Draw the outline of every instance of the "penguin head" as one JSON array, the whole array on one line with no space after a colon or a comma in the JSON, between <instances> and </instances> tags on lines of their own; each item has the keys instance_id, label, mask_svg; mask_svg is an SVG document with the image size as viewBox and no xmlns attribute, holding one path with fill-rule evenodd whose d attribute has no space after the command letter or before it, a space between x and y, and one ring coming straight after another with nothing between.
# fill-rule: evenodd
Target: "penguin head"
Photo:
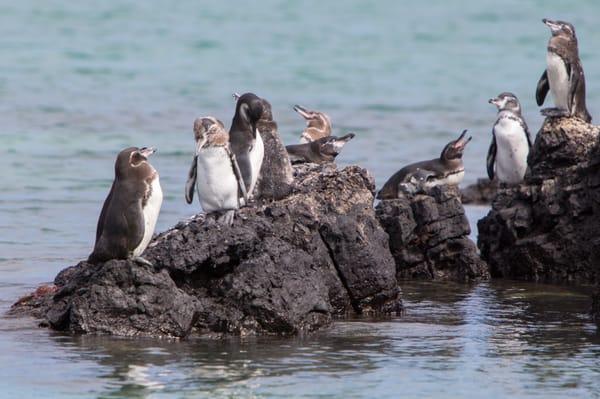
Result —
<instances>
[{"instance_id":1,"label":"penguin head","mask_svg":"<svg viewBox=\"0 0 600 399\"><path fill-rule=\"evenodd\" d=\"M117 178L121 179L136 178L145 179L151 176L155 171L148 161L149 156L156 152L156 149L149 147L144 147L140 148L136 147L129 147L120 152L115 163L115 173Z\"/></svg>"},{"instance_id":2,"label":"penguin head","mask_svg":"<svg viewBox=\"0 0 600 399\"><path fill-rule=\"evenodd\" d=\"M236 111L234 118L234 120L240 120L244 125L249 125L252 129L254 131L256 127L256 123L261 118L264 109L263 100L259 97L252 93L246 93L240 96L239 94L235 93L233 98L237 98Z\"/></svg>"},{"instance_id":3,"label":"penguin head","mask_svg":"<svg viewBox=\"0 0 600 399\"><path fill-rule=\"evenodd\" d=\"M319 146L319 152L322 154L331 156L335 157L339 154L346 143L355 137L355 133L349 133L341 137L329 136L323 137L313 142Z\"/></svg>"},{"instance_id":4,"label":"penguin head","mask_svg":"<svg viewBox=\"0 0 600 399\"><path fill-rule=\"evenodd\" d=\"M194 136L196 143L196 153L198 153L202 148L212 146L224 146L229 140L229 136L222 122L216 118L208 116L208 117L197 118L194 122Z\"/></svg>"},{"instance_id":5,"label":"penguin head","mask_svg":"<svg viewBox=\"0 0 600 399\"><path fill-rule=\"evenodd\" d=\"M573 25L567 22L558 20L551 20L545 18L541 21L549 27L553 36L564 36L570 38L575 38L575 29Z\"/></svg>"},{"instance_id":6,"label":"penguin head","mask_svg":"<svg viewBox=\"0 0 600 399\"><path fill-rule=\"evenodd\" d=\"M317 111L308 110L304 107L300 105L296 105L292 108L305 119L307 124L307 130L312 128L318 130L328 136L331 132L331 122L329 117L324 113ZM310 137L306 139L312 140Z\"/></svg>"},{"instance_id":7,"label":"penguin head","mask_svg":"<svg viewBox=\"0 0 600 399\"><path fill-rule=\"evenodd\" d=\"M498 109L500 111L508 110L514 112L521 112L521 107L519 101L516 96L512 93L508 92L504 92L499 94L496 98L489 99L488 102L495 105Z\"/></svg>"},{"instance_id":8,"label":"penguin head","mask_svg":"<svg viewBox=\"0 0 600 399\"><path fill-rule=\"evenodd\" d=\"M472 138L470 135L467 139L466 136L467 130L464 130L461 134L457 139L450 142L445 146L441 154L440 159L443 161L448 161L452 160L461 159L465 148Z\"/></svg>"},{"instance_id":9,"label":"penguin head","mask_svg":"<svg viewBox=\"0 0 600 399\"><path fill-rule=\"evenodd\" d=\"M266 99L262 98L261 98L263 109L261 119L268 121L272 121L273 120L272 113L272 109L271 105ZM233 99L237 102L241 97L240 93L234 92L232 95Z\"/></svg>"}]
</instances>

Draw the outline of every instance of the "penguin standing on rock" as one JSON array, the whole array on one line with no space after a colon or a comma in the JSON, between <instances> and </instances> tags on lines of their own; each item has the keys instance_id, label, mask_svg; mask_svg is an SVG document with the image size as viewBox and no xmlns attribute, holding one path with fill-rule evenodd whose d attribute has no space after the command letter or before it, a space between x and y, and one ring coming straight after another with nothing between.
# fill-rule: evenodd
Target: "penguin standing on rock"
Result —
<instances>
[{"instance_id":1,"label":"penguin standing on rock","mask_svg":"<svg viewBox=\"0 0 600 399\"><path fill-rule=\"evenodd\" d=\"M512 184L516 184L522 181L527 169L527 159L531 146L531 141L527 125L522 116L520 104L515 95L511 93L505 92L488 101L498 107L498 116L492 132L492 140L487 157L487 172L490 180L496 178L501 182Z\"/></svg>"},{"instance_id":2,"label":"penguin standing on rock","mask_svg":"<svg viewBox=\"0 0 600 399\"><path fill-rule=\"evenodd\" d=\"M205 212L225 212L218 220L230 226L233 221L235 211L247 202L246 187L235 156L230 149L229 136L222 122L212 117L197 118L194 123L194 132L196 144L196 150L186 185L185 196L187 203L192 204L194 191L197 191L200 203Z\"/></svg>"},{"instance_id":3,"label":"penguin standing on rock","mask_svg":"<svg viewBox=\"0 0 600 399\"><path fill-rule=\"evenodd\" d=\"M304 107L299 105L296 105L292 108L306 120L307 125L301 135L300 143L308 143L324 137L330 136L332 131L330 118L322 112L309 110Z\"/></svg>"},{"instance_id":4,"label":"penguin standing on rock","mask_svg":"<svg viewBox=\"0 0 600 399\"><path fill-rule=\"evenodd\" d=\"M575 116L589 123L592 119L586 107L585 78L578 51L578 42L573 25L567 22L544 19L542 20L551 30L552 35L549 41L547 49L547 68L542 75L538 83L536 91L536 100L539 107L543 104L549 90L551 91L556 108L547 108L540 111L544 116L555 117Z\"/></svg>"},{"instance_id":5,"label":"penguin standing on rock","mask_svg":"<svg viewBox=\"0 0 600 399\"><path fill-rule=\"evenodd\" d=\"M148 245L153 235L156 223L160 210L163 196L158 173L148 161L148 157L156 151L152 148L144 148L131 147L120 151L115 164L115 178L108 196L105 201L98 221L95 246L88 259L89 263L95 263L107 261L111 259L131 259L139 263L152 265L140 256Z\"/></svg>"},{"instance_id":6,"label":"penguin standing on rock","mask_svg":"<svg viewBox=\"0 0 600 399\"><path fill-rule=\"evenodd\" d=\"M245 93L237 98L236 110L234 115L229 133L229 140L231 149L237 160L245 186L248 197L251 197L260 173L264 155L264 145L260 134L257 128L257 123L260 119L263 113L263 104L262 99L252 93Z\"/></svg>"},{"instance_id":7,"label":"penguin standing on rock","mask_svg":"<svg viewBox=\"0 0 600 399\"><path fill-rule=\"evenodd\" d=\"M464 179L464 168L462 157L465 147L473 137L466 138L467 130L464 130L461 135L457 139L450 142L445 146L439 158L418 162L405 166L389 178L377 195L377 199L391 199L398 198L399 192L401 192L402 186L408 183L413 184L417 184L422 187L431 187L444 184L453 185L457 185Z\"/></svg>"}]
</instances>

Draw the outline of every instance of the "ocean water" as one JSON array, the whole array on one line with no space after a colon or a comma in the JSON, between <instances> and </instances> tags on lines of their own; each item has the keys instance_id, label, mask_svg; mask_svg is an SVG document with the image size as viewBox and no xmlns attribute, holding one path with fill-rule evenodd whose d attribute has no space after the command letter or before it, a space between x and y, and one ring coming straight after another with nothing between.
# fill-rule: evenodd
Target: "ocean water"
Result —
<instances>
[{"instance_id":1,"label":"ocean water","mask_svg":"<svg viewBox=\"0 0 600 399\"><path fill-rule=\"evenodd\" d=\"M496 111L486 100L503 91L513 91L519 98L533 135L542 123L534 97L536 83L545 66L545 48L550 33L540 20L545 17L568 20L576 26L586 76L588 109L600 119L600 30L596 29L600 6L597 1L514 1L410 2L392 1L296 2L267 0L256 4L239 2L30 1L0 1L0 313L40 283L50 281L60 269L86 257L91 251L98 214L112 181L114 159L119 150L130 145L158 147L151 163L159 170L165 198L157 229L163 230L200 210L184 203L183 189L193 150L192 122L197 116L214 115L228 126L235 108L231 93L252 91L269 100L285 143L296 143L305 123L291 108L295 103L329 113L336 134L357 133L338 158L338 165L359 164L370 170L379 186L405 163L437 156L445 144L466 128L474 138L465 152L466 184L485 174L485 158ZM600 397L600 339L586 312L590 305L586 289L503 282L475 285L405 283L406 315L382 321L360 320L338 322L332 329L298 339L179 342L66 336L35 328L33 321L0 318L0 397L277 397L300 396L343 397L566 397ZM473 225L487 210L481 206L466 209Z\"/></svg>"}]
</instances>

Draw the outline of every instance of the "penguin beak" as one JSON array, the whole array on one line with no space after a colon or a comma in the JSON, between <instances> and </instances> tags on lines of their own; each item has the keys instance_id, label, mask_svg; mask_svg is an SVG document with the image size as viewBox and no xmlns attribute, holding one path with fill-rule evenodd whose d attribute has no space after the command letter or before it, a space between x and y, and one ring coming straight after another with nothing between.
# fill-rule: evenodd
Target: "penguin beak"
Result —
<instances>
[{"instance_id":1,"label":"penguin beak","mask_svg":"<svg viewBox=\"0 0 600 399\"><path fill-rule=\"evenodd\" d=\"M139 152L143 157L147 159L148 157L149 156L153 154L157 151L155 148L149 147L144 147L140 149Z\"/></svg>"},{"instance_id":2,"label":"penguin beak","mask_svg":"<svg viewBox=\"0 0 600 399\"><path fill-rule=\"evenodd\" d=\"M466 146L471 140L473 136L469 136L466 140L465 137L467 130L464 130L454 144L453 147L458 150L463 150Z\"/></svg>"},{"instance_id":3,"label":"penguin beak","mask_svg":"<svg viewBox=\"0 0 600 399\"><path fill-rule=\"evenodd\" d=\"M200 151L206 143L207 142L207 138L206 134L203 134L196 142L196 154L199 154L200 152Z\"/></svg>"},{"instance_id":4,"label":"penguin beak","mask_svg":"<svg viewBox=\"0 0 600 399\"><path fill-rule=\"evenodd\" d=\"M338 137L338 141L348 142L349 141L355 137L355 133L349 133L345 135L339 138Z\"/></svg>"},{"instance_id":5,"label":"penguin beak","mask_svg":"<svg viewBox=\"0 0 600 399\"><path fill-rule=\"evenodd\" d=\"M355 137L355 133L350 133L338 138L334 138L333 143L334 150L338 153L339 153L344 145L353 138Z\"/></svg>"},{"instance_id":6,"label":"penguin beak","mask_svg":"<svg viewBox=\"0 0 600 399\"><path fill-rule=\"evenodd\" d=\"M498 100L499 102L498 98L492 98L488 100L489 105L490 104L494 104L492 105L498 106Z\"/></svg>"},{"instance_id":7,"label":"penguin beak","mask_svg":"<svg viewBox=\"0 0 600 399\"><path fill-rule=\"evenodd\" d=\"M300 114L303 118L308 119L310 119L313 113L302 106L298 105L296 105L293 107L294 111L295 111Z\"/></svg>"},{"instance_id":8,"label":"penguin beak","mask_svg":"<svg viewBox=\"0 0 600 399\"><path fill-rule=\"evenodd\" d=\"M237 102L241 96L239 93L235 92L232 95L232 96L234 100L235 101Z\"/></svg>"},{"instance_id":9,"label":"penguin beak","mask_svg":"<svg viewBox=\"0 0 600 399\"><path fill-rule=\"evenodd\" d=\"M555 21L544 18L542 21L542 22L550 28L553 33L558 32L561 28L560 24L559 24Z\"/></svg>"}]
</instances>

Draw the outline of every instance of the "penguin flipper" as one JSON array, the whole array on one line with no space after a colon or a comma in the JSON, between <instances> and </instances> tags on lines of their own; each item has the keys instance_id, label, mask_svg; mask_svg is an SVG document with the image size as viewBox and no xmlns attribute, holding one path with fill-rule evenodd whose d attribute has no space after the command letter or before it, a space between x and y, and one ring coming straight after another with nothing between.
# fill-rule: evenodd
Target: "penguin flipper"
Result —
<instances>
[{"instance_id":1,"label":"penguin flipper","mask_svg":"<svg viewBox=\"0 0 600 399\"><path fill-rule=\"evenodd\" d=\"M192 164L188 173L188 178L186 182L185 191L185 198L187 203L190 204L192 203L194 194L196 181L197 177L197 155L195 155Z\"/></svg>"},{"instance_id":2,"label":"penguin flipper","mask_svg":"<svg viewBox=\"0 0 600 399\"><path fill-rule=\"evenodd\" d=\"M536 92L536 101L539 107L543 104L550 87L549 86L549 82L547 74L547 70L544 70L544 71L539 80L537 85Z\"/></svg>"},{"instance_id":3,"label":"penguin flipper","mask_svg":"<svg viewBox=\"0 0 600 399\"><path fill-rule=\"evenodd\" d=\"M237 162L244 184L246 191L248 191L252 184L252 165L249 152L240 152L237 157Z\"/></svg>"},{"instance_id":4,"label":"penguin flipper","mask_svg":"<svg viewBox=\"0 0 600 399\"><path fill-rule=\"evenodd\" d=\"M235 154L228 149L227 148L227 152L230 158L233 171L236 178L238 184L239 190L244 200L244 204L248 204L248 196L246 188L241 171L240 170L239 165L236 159Z\"/></svg>"},{"instance_id":5,"label":"penguin flipper","mask_svg":"<svg viewBox=\"0 0 600 399\"><path fill-rule=\"evenodd\" d=\"M143 239L145 230L145 219L142 206L142 201L140 200L133 203L128 207L124 216L125 218L127 229L127 237L129 238L128 249L132 251L139 246Z\"/></svg>"},{"instance_id":6,"label":"penguin flipper","mask_svg":"<svg viewBox=\"0 0 600 399\"><path fill-rule=\"evenodd\" d=\"M112 199L115 184L114 180L108 195L103 205L98 221L96 233L96 241L97 243L102 234L104 227L104 222L106 217L107 209Z\"/></svg>"},{"instance_id":7,"label":"penguin flipper","mask_svg":"<svg viewBox=\"0 0 600 399\"><path fill-rule=\"evenodd\" d=\"M529 131L528 126L524 119L521 116L520 121L521 125L524 131L528 145L528 148L531 149L532 145L531 136Z\"/></svg>"},{"instance_id":8,"label":"penguin flipper","mask_svg":"<svg viewBox=\"0 0 600 399\"><path fill-rule=\"evenodd\" d=\"M487 169L487 173L490 180L494 180L495 170L494 172L495 161L497 150L497 146L496 141L494 133L493 136L491 144L489 148L486 160ZM529 143L529 136L527 132L528 141Z\"/></svg>"},{"instance_id":9,"label":"penguin flipper","mask_svg":"<svg viewBox=\"0 0 600 399\"><path fill-rule=\"evenodd\" d=\"M585 101L582 105L577 102L578 91L581 90L585 93L585 87L580 87L585 84L583 71L580 67L578 68L571 68L570 80L571 80L568 97L568 106L571 114L579 117L589 123L591 122L591 116L585 106Z\"/></svg>"}]
</instances>

